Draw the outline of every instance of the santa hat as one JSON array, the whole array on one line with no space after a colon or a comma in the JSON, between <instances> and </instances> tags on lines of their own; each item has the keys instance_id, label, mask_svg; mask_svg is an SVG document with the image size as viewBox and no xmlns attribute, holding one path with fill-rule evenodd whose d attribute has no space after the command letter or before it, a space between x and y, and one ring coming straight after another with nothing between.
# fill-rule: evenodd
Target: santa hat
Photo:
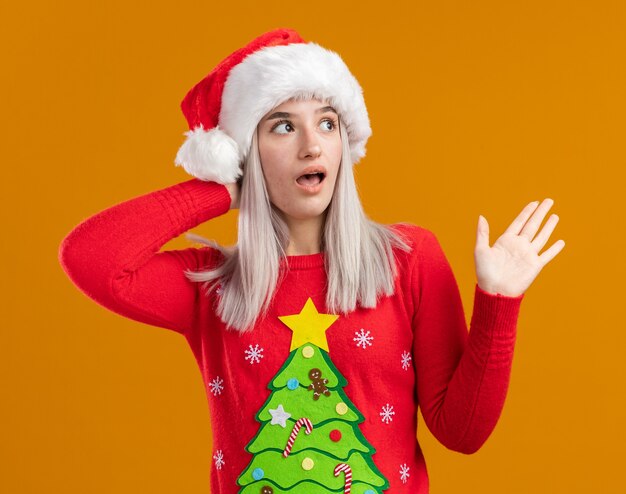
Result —
<instances>
[{"instance_id":1,"label":"santa hat","mask_svg":"<svg viewBox=\"0 0 626 494\"><path fill-rule=\"evenodd\" d=\"M357 163L365 154L365 144L372 133L361 87L339 55L312 42L305 42L294 29L276 29L259 36L221 61L210 73L190 90L180 104L190 130L184 133L186 139L178 151L174 164L181 166L191 175L199 179L225 184L235 182L242 174L242 165L246 158L258 123L265 114L288 99L300 95L309 95L321 99L327 99L340 116L348 135L352 162Z\"/></svg>"}]
</instances>

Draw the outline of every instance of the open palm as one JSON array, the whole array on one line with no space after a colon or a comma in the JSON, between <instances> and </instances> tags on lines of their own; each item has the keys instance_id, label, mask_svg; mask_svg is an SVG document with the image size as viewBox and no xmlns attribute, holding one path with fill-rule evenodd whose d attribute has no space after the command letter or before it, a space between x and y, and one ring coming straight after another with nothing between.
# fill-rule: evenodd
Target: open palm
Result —
<instances>
[{"instance_id":1,"label":"open palm","mask_svg":"<svg viewBox=\"0 0 626 494\"><path fill-rule=\"evenodd\" d=\"M557 241L539 256L539 252L546 244L559 219L557 215L552 214L538 234L537 233L542 221L553 204L552 199L545 199L540 205L538 201L528 204L500 237L496 241L493 246L489 247L489 226L486 219L480 215L478 223L476 245L474 253L478 286L485 291L513 297L523 294L546 264L552 260L562 249L566 243L562 240Z\"/></svg>"}]
</instances>

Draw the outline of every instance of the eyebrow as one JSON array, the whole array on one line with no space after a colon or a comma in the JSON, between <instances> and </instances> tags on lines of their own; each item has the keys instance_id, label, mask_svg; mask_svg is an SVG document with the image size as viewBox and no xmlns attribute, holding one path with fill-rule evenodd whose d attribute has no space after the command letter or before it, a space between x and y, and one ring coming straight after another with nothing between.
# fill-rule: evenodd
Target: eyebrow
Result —
<instances>
[{"instance_id":1,"label":"eyebrow","mask_svg":"<svg viewBox=\"0 0 626 494\"><path fill-rule=\"evenodd\" d=\"M293 115L287 112L275 112L266 118L265 120L268 121L272 119L285 118L289 118L293 116ZM336 114L337 114L336 110L331 106L327 106L317 109L315 113L319 114L320 113L332 112Z\"/></svg>"}]
</instances>

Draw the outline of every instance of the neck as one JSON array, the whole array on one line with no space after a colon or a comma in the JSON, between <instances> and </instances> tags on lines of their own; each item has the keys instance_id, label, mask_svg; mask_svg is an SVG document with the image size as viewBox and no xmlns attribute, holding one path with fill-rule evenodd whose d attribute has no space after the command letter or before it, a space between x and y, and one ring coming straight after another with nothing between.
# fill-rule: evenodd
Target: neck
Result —
<instances>
[{"instance_id":1,"label":"neck","mask_svg":"<svg viewBox=\"0 0 626 494\"><path fill-rule=\"evenodd\" d=\"M289 231L290 242L286 250L287 256L306 255L315 254L321 252L321 244L322 230L325 222L326 212L318 217L301 220L296 220L292 218L285 218Z\"/></svg>"}]
</instances>

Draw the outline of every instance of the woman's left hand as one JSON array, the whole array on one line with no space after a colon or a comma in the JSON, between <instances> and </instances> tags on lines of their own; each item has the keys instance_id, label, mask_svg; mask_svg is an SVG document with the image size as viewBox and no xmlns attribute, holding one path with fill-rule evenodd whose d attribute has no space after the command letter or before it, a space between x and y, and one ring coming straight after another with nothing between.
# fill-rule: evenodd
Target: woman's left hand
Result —
<instances>
[{"instance_id":1,"label":"woman's left hand","mask_svg":"<svg viewBox=\"0 0 626 494\"><path fill-rule=\"evenodd\" d=\"M546 264L552 260L563 248L566 242L558 240L540 255L538 253L546 244L559 219L557 215L552 214L538 234L537 232L546 214L553 204L553 199L545 199L541 204L537 201L528 204L500 237L496 241L492 247L489 246L489 226L484 216L479 216L476 245L474 253L478 286L486 292L514 297L523 294Z\"/></svg>"}]
</instances>

